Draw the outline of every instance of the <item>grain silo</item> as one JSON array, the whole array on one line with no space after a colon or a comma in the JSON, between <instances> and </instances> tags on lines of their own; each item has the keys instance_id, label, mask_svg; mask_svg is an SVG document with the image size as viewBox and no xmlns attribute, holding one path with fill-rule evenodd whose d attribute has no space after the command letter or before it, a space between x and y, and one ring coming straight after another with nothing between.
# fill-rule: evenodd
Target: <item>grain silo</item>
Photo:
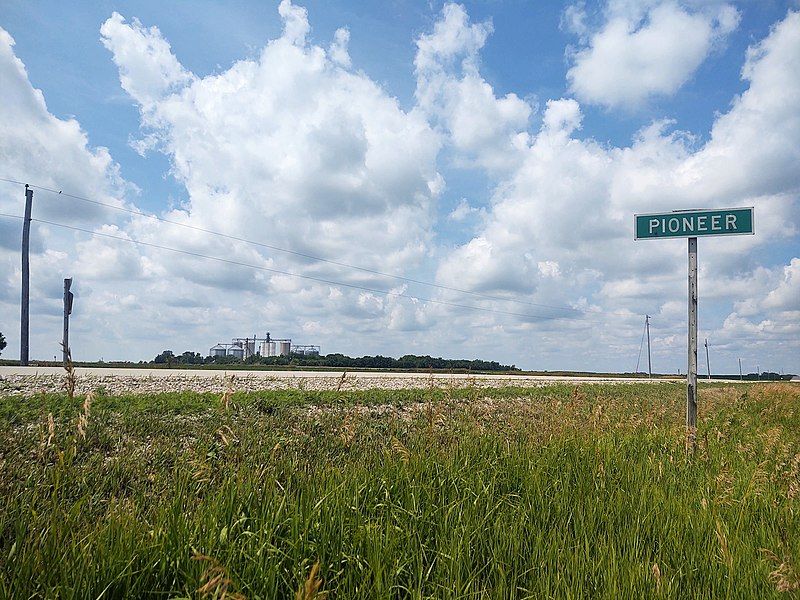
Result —
<instances>
[{"instance_id":1,"label":"grain silo","mask_svg":"<svg viewBox=\"0 0 800 600\"><path fill-rule=\"evenodd\" d=\"M280 351L280 355L283 356L289 356L291 352L291 342L289 341L281 341L279 344Z\"/></svg>"}]
</instances>

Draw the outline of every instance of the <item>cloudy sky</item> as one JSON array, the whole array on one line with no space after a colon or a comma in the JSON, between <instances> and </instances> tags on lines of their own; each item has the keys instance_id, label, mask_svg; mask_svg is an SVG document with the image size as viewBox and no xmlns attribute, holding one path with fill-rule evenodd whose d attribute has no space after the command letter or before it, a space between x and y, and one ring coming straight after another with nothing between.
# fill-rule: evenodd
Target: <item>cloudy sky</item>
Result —
<instances>
[{"instance_id":1,"label":"cloudy sky","mask_svg":"<svg viewBox=\"0 0 800 600\"><path fill-rule=\"evenodd\" d=\"M405 0L374 2L193 2L168 7L152 1L72 3L11 1L0 5L0 178L33 184L31 357L50 359L60 350L62 279L74 276L73 353L77 359L148 359L164 349L206 351L216 342L263 332L351 355L412 353L497 360L526 368L631 371L637 364L645 315L650 313L654 371L675 372L686 365L686 240L633 241L633 213L686 208L755 206L756 235L699 240L700 339L708 338L713 372L763 369L800 373L800 11L797 1L617 0L569 3L510 0L459 4ZM0 217L0 328L9 344L2 357L18 357L21 220L25 194L19 183L1 182Z\"/></svg>"}]
</instances>

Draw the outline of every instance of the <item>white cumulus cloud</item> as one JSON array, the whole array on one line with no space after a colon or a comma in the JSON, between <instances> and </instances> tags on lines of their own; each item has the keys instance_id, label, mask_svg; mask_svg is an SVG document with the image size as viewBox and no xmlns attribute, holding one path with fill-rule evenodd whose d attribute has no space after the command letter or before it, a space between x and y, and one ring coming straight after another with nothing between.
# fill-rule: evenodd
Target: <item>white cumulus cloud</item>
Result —
<instances>
[{"instance_id":1,"label":"white cumulus cloud","mask_svg":"<svg viewBox=\"0 0 800 600\"><path fill-rule=\"evenodd\" d=\"M610 107L638 107L651 97L672 94L688 81L716 45L720 44L738 26L740 15L731 4L711 5L702 10L693 10L674 0L638 3L611 2L606 9L604 23L597 31L588 32L585 15L579 6L571 5L564 15L568 28L579 34L582 41L571 58L573 63L567 74L571 92L582 101Z\"/></svg>"}]
</instances>

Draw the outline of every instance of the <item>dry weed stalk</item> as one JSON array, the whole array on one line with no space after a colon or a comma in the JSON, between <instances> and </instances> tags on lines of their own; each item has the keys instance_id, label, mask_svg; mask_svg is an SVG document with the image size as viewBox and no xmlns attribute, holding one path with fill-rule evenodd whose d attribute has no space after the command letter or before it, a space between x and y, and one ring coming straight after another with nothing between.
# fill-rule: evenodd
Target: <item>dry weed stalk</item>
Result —
<instances>
[{"instance_id":1,"label":"dry weed stalk","mask_svg":"<svg viewBox=\"0 0 800 600\"><path fill-rule=\"evenodd\" d=\"M573 391L572 397L573 401L581 401L585 399L585 395L581 392L580 387L581 386L576 386Z\"/></svg>"},{"instance_id":2,"label":"dry weed stalk","mask_svg":"<svg viewBox=\"0 0 800 600\"><path fill-rule=\"evenodd\" d=\"M328 592L322 590L323 581L319 574L320 570L320 564L318 560L312 567L306 580L297 591L295 595L295 600L323 600L327 597Z\"/></svg>"},{"instance_id":3,"label":"dry weed stalk","mask_svg":"<svg viewBox=\"0 0 800 600\"><path fill-rule=\"evenodd\" d=\"M791 499L800 498L800 453L797 453L791 461L789 470L786 474L786 478L788 481L787 498Z\"/></svg>"},{"instance_id":4,"label":"dry weed stalk","mask_svg":"<svg viewBox=\"0 0 800 600\"><path fill-rule=\"evenodd\" d=\"M356 434L355 413L349 412L345 415L340 432L340 436L345 446L349 448L354 440Z\"/></svg>"},{"instance_id":5,"label":"dry weed stalk","mask_svg":"<svg viewBox=\"0 0 800 600\"><path fill-rule=\"evenodd\" d=\"M73 400L77 381L75 370L71 357L71 352L69 348L65 347L62 342L61 346L66 356L66 361L64 365L64 368L66 372L65 378L63 384L62 384L67 393L69 400Z\"/></svg>"},{"instance_id":6,"label":"dry weed stalk","mask_svg":"<svg viewBox=\"0 0 800 600\"><path fill-rule=\"evenodd\" d=\"M691 456L694 455L697 448L697 427L686 427L686 453Z\"/></svg>"},{"instance_id":7,"label":"dry weed stalk","mask_svg":"<svg viewBox=\"0 0 800 600\"><path fill-rule=\"evenodd\" d=\"M800 590L800 575L790 563L788 558L781 559L773 552L767 549L762 548L761 551L774 563L778 565L777 568L770 573L770 580L775 584L777 592L792 592Z\"/></svg>"},{"instance_id":8,"label":"dry weed stalk","mask_svg":"<svg viewBox=\"0 0 800 600\"><path fill-rule=\"evenodd\" d=\"M55 422L52 413L50 412L47 417L47 436L45 437L42 426L40 424L40 431L42 431L39 451L40 457L44 457L47 451L52 445L55 435Z\"/></svg>"},{"instance_id":9,"label":"dry weed stalk","mask_svg":"<svg viewBox=\"0 0 800 600\"><path fill-rule=\"evenodd\" d=\"M733 558L729 548L727 536L724 530L722 523L718 520L716 522L716 536L718 540L723 561L730 571L733 567Z\"/></svg>"},{"instance_id":10,"label":"dry weed stalk","mask_svg":"<svg viewBox=\"0 0 800 600\"><path fill-rule=\"evenodd\" d=\"M662 580L662 576L660 568L658 563L654 562L652 566L652 573L654 578L656 582L656 589L658 593L661 593Z\"/></svg>"},{"instance_id":11,"label":"dry weed stalk","mask_svg":"<svg viewBox=\"0 0 800 600\"><path fill-rule=\"evenodd\" d=\"M777 592L791 592L800 590L800 577L793 567L786 562L782 562L775 570L770 573L770 578L775 583Z\"/></svg>"},{"instance_id":12,"label":"dry weed stalk","mask_svg":"<svg viewBox=\"0 0 800 600\"><path fill-rule=\"evenodd\" d=\"M410 458L410 452L406 446L396 437L393 436L391 442L391 447L394 452L400 456L403 463L407 464Z\"/></svg>"},{"instance_id":13,"label":"dry weed stalk","mask_svg":"<svg viewBox=\"0 0 800 600\"><path fill-rule=\"evenodd\" d=\"M192 479L200 486L211 481L211 467L205 460L194 458L196 459L192 460L188 463L192 466L193 470L191 474Z\"/></svg>"},{"instance_id":14,"label":"dry weed stalk","mask_svg":"<svg viewBox=\"0 0 800 600\"><path fill-rule=\"evenodd\" d=\"M336 389L337 392L341 391L346 379L347 373L345 370L338 382Z\"/></svg>"},{"instance_id":15,"label":"dry weed stalk","mask_svg":"<svg viewBox=\"0 0 800 600\"><path fill-rule=\"evenodd\" d=\"M215 433L224 446L228 446L232 444L238 443L238 439L232 430L228 425L224 425L224 426L218 429Z\"/></svg>"},{"instance_id":16,"label":"dry weed stalk","mask_svg":"<svg viewBox=\"0 0 800 600\"><path fill-rule=\"evenodd\" d=\"M424 413L426 420L428 429L431 430L436 426L443 427L446 420L439 407L434 402L432 396L424 407ZM450 402L451 392L450 388L445 388L445 394L446 398L445 402Z\"/></svg>"},{"instance_id":17,"label":"dry weed stalk","mask_svg":"<svg viewBox=\"0 0 800 600\"><path fill-rule=\"evenodd\" d=\"M89 419L91 412L91 407L94 396L93 392L89 391L86 395L82 406L82 410L77 419L77 435L84 441L86 437L86 431L88 427Z\"/></svg>"},{"instance_id":18,"label":"dry weed stalk","mask_svg":"<svg viewBox=\"0 0 800 600\"><path fill-rule=\"evenodd\" d=\"M201 598L212 598L222 600L246 600L245 596L239 592L233 591L234 585L233 581L229 576L224 566L212 557L195 552L192 559L207 563L207 566L201 576L200 580L202 584L197 591Z\"/></svg>"},{"instance_id":19,"label":"dry weed stalk","mask_svg":"<svg viewBox=\"0 0 800 600\"><path fill-rule=\"evenodd\" d=\"M234 377L235 376L231 375L225 379L226 384L226 388L221 397L221 402L222 408L226 411L230 410L231 403L231 399L234 392Z\"/></svg>"},{"instance_id":20,"label":"dry weed stalk","mask_svg":"<svg viewBox=\"0 0 800 600\"><path fill-rule=\"evenodd\" d=\"M51 411L48 415L48 436L46 444L48 448L51 444L55 435L55 425L53 416Z\"/></svg>"}]
</instances>

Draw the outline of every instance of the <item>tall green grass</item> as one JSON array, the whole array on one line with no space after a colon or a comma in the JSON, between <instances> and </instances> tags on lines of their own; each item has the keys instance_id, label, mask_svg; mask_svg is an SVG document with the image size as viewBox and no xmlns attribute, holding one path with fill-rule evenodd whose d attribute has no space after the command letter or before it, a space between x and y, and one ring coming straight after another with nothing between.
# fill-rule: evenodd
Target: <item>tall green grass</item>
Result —
<instances>
[{"instance_id":1,"label":"tall green grass","mask_svg":"<svg viewBox=\"0 0 800 600\"><path fill-rule=\"evenodd\" d=\"M792 385L703 387L697 452L688 456L684 446L682 385L654 384L487 390L478 389L309 393L233 394L226 408L218 396L190 394L93 398L84 438L76 427L84 399L50 395L33 400L3 398L0 410L0 595L21 598L223 597L292 598L317 563L320 586L334 598L770 598L797 591L800 578L800 393Z\"/></svg>"}]
</instances>

